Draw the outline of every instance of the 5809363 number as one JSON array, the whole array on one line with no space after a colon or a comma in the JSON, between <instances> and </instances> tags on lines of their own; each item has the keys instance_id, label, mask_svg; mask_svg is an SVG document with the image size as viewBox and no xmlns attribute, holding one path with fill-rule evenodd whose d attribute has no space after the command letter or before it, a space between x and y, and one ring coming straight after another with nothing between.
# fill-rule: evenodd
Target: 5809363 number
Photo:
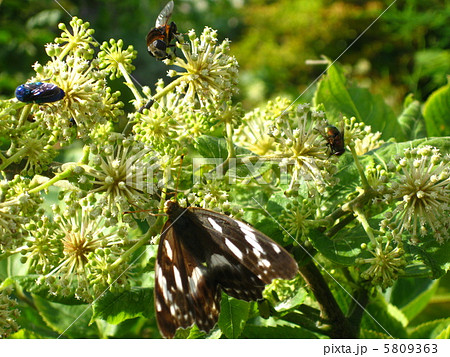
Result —
<instances>
[{"instance_id":1,"label":"5809363 number","mask_svg":"<svg viewBox=\"0 0 450 357\"><path fill-rule=\"evenodd\" d=\"M396 344L398 343L390 344L385 343L383 353L408 353L412 354L429 353L438 353L437 344L422 344L418 343L402 344Z\"/></svg>"}]
</instances>

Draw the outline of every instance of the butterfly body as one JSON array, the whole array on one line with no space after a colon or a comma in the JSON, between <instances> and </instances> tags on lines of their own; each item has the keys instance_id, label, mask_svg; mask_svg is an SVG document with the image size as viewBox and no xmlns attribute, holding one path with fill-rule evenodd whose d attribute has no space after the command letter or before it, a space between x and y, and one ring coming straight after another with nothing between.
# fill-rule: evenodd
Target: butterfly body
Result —
<instances>
[{"instance_id":1,"label":"butterfly body","mask_svg":"<svg viewBox=\"0 0 450 357\"><path fill-rule=\"evenodd\" d=\"M166 5L158 16L155 25L149 32L147 35L146 40L148 51L149 54L159 60L165 59L169 57L167 50L177 31L177 25L172 21L169 25L169 20L173 11L174 5L173 1L168 1L170 2Z\"/></svg>"},{"instance_id":2,"label":"butterfly body","mask_svg":"<svg viewBox=\"0 0 450 357\"><path fill-rule=\"evenodd\" d=\"M20 85L16 88L15 95L18 100L26 103L30 103L34 102L39 104L43 103L47 103L54 102L60 100L65 97L65 92L60 88L54 84L51 83L35 82L33 83L28 83Z\"/></svg>"},{"instance_id":3,"label":"butterfly body","mask_svg":"<svg viewBox=\"0 0 450 357\"><path fill-rule=\"evenodd\" d=\"M169 200L166 204L166 211L169 217L163 229L159 245L155 273L155 306L158 325L163 337L173 337L177 329L191 327L194 323L202 330L208 332L217 322L220 310L221 290L233 297L248 301L255 301L261 299L265 285L270 283L274 278L291 279L296 275L298 268L297 263L284 249L262 233L243 223L220 213L196 207L183 208L176 202Z\"/></svg>"}]
</instances>

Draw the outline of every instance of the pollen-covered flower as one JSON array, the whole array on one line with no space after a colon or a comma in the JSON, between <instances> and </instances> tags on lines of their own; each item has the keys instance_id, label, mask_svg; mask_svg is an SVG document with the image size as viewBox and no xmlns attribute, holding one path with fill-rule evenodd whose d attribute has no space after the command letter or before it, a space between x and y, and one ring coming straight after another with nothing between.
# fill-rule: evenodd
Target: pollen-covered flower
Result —
<instances>
[{"instance_id":1,"label":"pollen-covered flower","mask_svg":"<svg viewBox=\"0 0 450 357\"><path fill-rule=\"evenodd\" d=\"M268 128L272 126L277 118L281 116L286 110L286 108L290 108L291 102L285 98L277 97L274 101L269 101L265 108L257 108L245 115L239 128L235 130L236 144L246 148L258 155L262 156L272 154L275 148L274 139L268 132Z\"/></svg>"},{"instance_id":2,"label":"pollen-covered flower","mask_svg":"<svg viewBox=\"0 0 450 357\"><path fill-rule=\"evenodd\" d=\"M296 198L293 201L289 203L283 211L279 218L280 223L284 229L283 232L284 240L295 245L298 244L308 236L309 230L315 226L314 221L314 214L317 208L311 201L304 199L300 202Z\"/></svg>"},{"instance_id":3,"label":"pollen-covered flower","mask_svg":"<svg viewBox=\"0 0 450 357\"><path fill-rule=\"evenodd\" d=\"M382 227L397 228L400 233L409 232L411 240L415 242L419 241L419 236L423 237L431 233L438 242L442 243L449 238L450 224L450 172L449 155L441 156L439 149L429 146L404 150L404 157L398 157L394 159L397 165L396 181L391 184L390 191L384 196L388 202L396 202L396 208L391 212L386 213L386 219L382 221Z\"/></svg>"},{"instance_id":4,"label":"pollen-covered flower","mask_svg":"<svg viewBox=\"0 0 450 357\"><path fill-rule=\"evenodd\" d=\"M345 124L344 139L346 144L353 142L355 149L357 155L362 155L369 151L377 148L381 146L385 142L379 138L382 136L380 132L372 133L371 130L372 130L370 126L366 125L362 122L356 122L355 116L349 119L345 117L343 119Z\"/></svg>"},{"instance_id":5,"label":"pollen-covered flower","mask_svg":"<svg viewBox=\"0 0 450 357\"><path fill-rule=\"evenodd\" d=\"M185 58L176 57L172 63L177 66L183 68L186 72L169 71L169 76L176 77L179 82L175 90L183 97L180 104L194 107L198 103L201 107L206 106L210 103L229 101L233 94L237 93L238 71L238 64L234 56L229 56L229 40L224 40L221 44L217 44L217 31L205 26L203 33L198 37L193 30L189 31L188 35L190 43L177 43Z\"/></svg>"},{"instance_id":6,"label":"pollen-covered flower","mask_svg":"<svg viewBox=\"0 0 450 357\"><path fill-rule=\"evenodd\" d=\"M361 248L366 249L372 254L373 258L357 258L356 263L364 266L369 264L369 267L361 273L361 277L365 280L368 280L373 285L381 286L384 290L392 285L404 271L406 264L406 260L404 256L405 252L402 246L402 243L397 241L390 236L386 242L382 244L383 237L378 237L375 242L375 244L370 243L368 247L365 243Z\"/></svg>"},{"instance_id":7,"label":"pollen-covered flower","mask_svg":"<svg viewBox=\"0 0 450 357\"><path fill-rule=\"evenodd\" d=\"M14 156L18 158L23 158L24 166L21 172L25 175L31 176L34 174L39 174L43 171L47 170L49 166L57 155L58 154L54 147L56 139L52 132L33 123L23 128L28 130L21 130L22 135L12 139L18 144L11 147L7 153L9 157Z\"/></svg>"},{"instance_id":8,"label":"pollen-covered flower","mask_svg":"<svg viewBox=\"0 0 450 357\"><path fill-rule=\"evenodd\" d=\"M280 166L290 171L292 176L289 189L295 189L301 180L312 181L321 186L326 182L332 182L332 176L330 170L333 168L329 164L330 157L326 143L318 128L324 127L326 123L323 112L311 110L308 105L299 105L297 113L286 111L277 119L271 129L270 134L274 139L275 143L275 155L267 157L281 161Z\"/></svg>"},{"instance_id":9,"label":"pollen-covered flower","mask_svg":"<svg viewBox=\"0 0 450 357\"><path fill-rule=\"evenodd\" d=\"M99 45L92 36L94 34L94 30L89 28L90 24L76 17L73 17L70 22L72 33L69 31L63 22L58 25L59 29L63 31L61 37L55 38L55 43L59 45L58 48L57 54L59 58L63 58L70 53L75 54L80 57L83 57L87 59L91 59L94 52L92 47Z\"/></svg>"},{"instance_id":10,"label":"pollen-covered flower","mask_svg":"<svg viewBox=\"0 0 450 357\"><path fill-rule=\"evenodd\" d=\"M113 225L108 225L105 216L101 214L101 208L96 205L94 196L90 195L78 203L73 203L63 210L58 206L53 206L54 223L47 226L47 237L41 236L49 244L54 240L58 240L62 246L58 261L52 258L53 269L38 280L39 284L47 284L51 293L65 296L74 295L79 298L90 302L104 289L110 289L110 284L117 284L121 274L120 285L125 284L126 276L122 274L127 270L126 262L116 263L117 267L112 265L125 251L123 245L127 238L128 226L120 222ZM29 249L31 253L37 250L38 240L30 240ZM100 268L98 263L104 261L106 254L110 263L109 270L105 271L108 267L103 264ZM33 254L29 258L33 260ZM42 245L41 240L38 245ZM48 271L48 267L44 270Z\"/></svg>"},{"instance_id":11,"label":"pollen-covered flower","mask_svg":"<svg viewBox=\"0 0 450 357\"><path fill-rule=\"evenodd\" d=\"M0 338L6 338L13 333L19 330L19 326L16 320L20 316L20 311L16 308L18 304L16 300L12 299L10 296L13 290L11 286L8 286L4 288L0 288Z\"/></svg>"},{"instance_id":12,"label":"pollen-covered flower","mask_svg":"<svg viewBox=\"0 0 450 357\"><path fill-rule=\"evenodd\" d=\"M183 107L179 105L179 97L171 91L153 104L150 110L144 110L143 113L134 113L128 118L136 122L133 129L136 134L136 139L147 144L152 146L156 150L172 156L168 151L178 147L186 136L186 132L181 125L177 122L176 117L181 115L176 111L182 111ZM157 85L157 91L163 87L163 82L160 80Z\"/></svg>"},{"instance_id":13,"label":"pollen-covered flower","mask_svg":"<svg viewBox=\"0 0 450 357\"><path fill-rule=\"evenodd\" d=\"M132 61L137 55L137 51L134 50L133 46L129 45L127 49L123 51L123 40L115 41L114 39L110 39L109 43L105 41L101 46L101 52L97 55L100 60L99 68L103 68L110 73L110 79L118 78L122 76L128 78L130 72L134 71L135 67L132 65Z\"/></svg>"},{"instance_id":14,"label":"pollen-covered flower","mask_svg":"<svg viewBox=\"0 0 450 357\"><path fill-rule=\"evenodd\" d=\"M35 113L36 119L46 124L46 126L56 133L60 133L64 128L71 127L77 130L78 135L82 137L89 136L93 128L97 125L105 124L108 119L113 120L117 120L117 115L122 112L118 111L123 104L120 102L115 102L106 99L110 90L106 85L105 76L108 74L97 69L92 61L88 61L80 57L74 57L68 56L65 61L58 59L54 59L43 66L37 63L33 66L40 78L51 78L53 83L65 91L65 97L51 106L43 106ZM117 100L118 94L112 97Z\"/></svg>"},{"instance_id":15,"label":"pollen-covered flower","mask_svg":"<svg viewBox=\"0 0 450 357\"><path fill-rule=\"evenodd\" d=\"M63 253L63 248L62 237L55 234L54 233L57 228L57 224L49 219L47 216L41 216L38 220L30 222L26 227L30 233L26 240L26 248L21 250L22 257L21 260L22 263L28 262L29 266L29 271L39 274L48 274L57 264Z\"/></svg>"},{"instance_id":16,"label":"pollen-covered flower","mask_svg":"<svg viewBox=\"0 0 450 357\"><path fill-rule=\"evenodd\" d=\"M42 202L42 198L35 194L31 194L27 191L30 189L30 180L21 177L17 175L11 181L0 181L0 254L6 251L10 251L16 248L22 244L24 237L28 236L28 231L25 225L33 218L37 211L39 206Z\"/></svg>"},{"instance_id":17,"label":"pollen-covered flower","mask_svg":"<svg viewBox=\"0 0 450 357\"><path fill-rule=\"evenodd\" d=\"M121 217L122 213L130 208L130 204L147 209L152 201L152 194L156 191L160 172L158 159L153 151L132 137L124 137L120 134L110 134L109 143L103 143L97 146L91 145L91 156L89 165L82 165L88 178L93 186L90 192L102 194L102 198L98 204L103 204L106 216Z\"/></svg>"}]
</instances>

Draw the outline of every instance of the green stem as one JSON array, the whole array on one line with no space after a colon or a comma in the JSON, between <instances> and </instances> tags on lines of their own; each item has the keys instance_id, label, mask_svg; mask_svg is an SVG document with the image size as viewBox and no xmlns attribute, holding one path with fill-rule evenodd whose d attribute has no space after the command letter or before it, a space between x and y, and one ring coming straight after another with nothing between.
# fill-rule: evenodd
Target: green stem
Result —
<instances>
[{"instance_id":1,"label":"green stem","mask_svg":"<svg viewBox=\"0 0 450 357\"><path fill-rule=\"evenodd\" d=\"M376 244L376 241L375 236L374 236L372 227L370 226L365 215L361 210L359 207L355 207L354 210L358 220L362 225L371 242L375 244Z\"/></svg>"},{"instance_id":2,"label":"green stem","mask_svg":"<svg viewBox=\"0 0 450 357\"><path fill-rule=\"evenodd\" d=\"M24 147L23 147L13 155L3 161L0 166L0 171L2 171L10 165L15 162L21 161L20 160L24 157L25 157L28 151L28 148Z\"/></svg>"},{"instance_id":3,"label":"green stem","mask_svg":"<svg viewBox=\"0 0 450 357\"><path fill-rule=\"evenodd\" d=\"M354 145L349 145L350 149L352 155L356 166L358 171L361 178L362 185L365 191L366 190L371 189L371 187L365 175L364 170L361 164L354 148Z\"/></svg>"},{"instance_id":4,"label":"green stem","mask_svg":"<svg viewBox=\"0 0 450 357\"><path fill-rule=\"evenodd\" d=\"M49 187L54 184L54 183L67 178L71 176L73 174L74 166L70 167L64 171L54 176L53 178L46 182L34 188L29 191L30 194L37 193L48 188Z\"/></svg>"},{"instance_id":5,"label":"green stem","mask_svg":"<svg viewBox=\"0 0 450 357\"><path fill-rule=\"evenodd\" d=\"M227 121L226 124L226 138L228 154L227 160L231 159L236 157L235 150L233 142L233 137L232 139L233 133L233 127L231 121Z\"/></svg>"},{"instance_id":6,"label":"green stem","mask_svg":"<svg viewBox=\"0 0 450 357\"><path fill-rule=\"evenodd\" d=\"M76 44L78 43L69 41L66 46L65 46L63 51L62 51L58 57L58 60L63 61L64 59L67 55L71 51L78 45Z\"/></svg>"},{"instance_id":7,"label":"green stem","mask_svg":"<svg viewBox=\"0 0 450 357\"><path fill-rule=\"evenodd\" d=\"M122 63L119 63L119 68L126 82L126 85L129 87L137 101L139 104L142 100L142 97L138 90L137 89L129 74L125 68Z\"/></svg>"},{"instance_id":8,"label":"green stem","mask_svg":"<svg viewBox=\"0 0 450 357\"><path fill-rule=\"evenodd\" d=\"M28 118L30 112L33 105L32 103L28 103L30 104L25 105L22 110L21 113L17 127L21 127L25 122Z\"/></svg>"}]
</instances>

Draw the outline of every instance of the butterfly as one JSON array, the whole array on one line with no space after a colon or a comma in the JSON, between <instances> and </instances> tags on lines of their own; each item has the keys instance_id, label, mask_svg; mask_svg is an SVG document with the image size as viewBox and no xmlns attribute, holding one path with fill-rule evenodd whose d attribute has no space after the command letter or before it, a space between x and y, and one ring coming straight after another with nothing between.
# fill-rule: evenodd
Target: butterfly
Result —
<instances>
[{"instance_id":1,"label":"butterfly","mask_svg":"<svg viewBox=\"0 0 450 357\"><path fill-rule=\"evenodd\" d=\"M218 320L220 309L221 291L235 298L247 301L254 301L262 299L262 293L266 285L274 279L292 279L298 273L298 265L287 251L268 237L250 226L221 213L196 207L183 208L175 201L171 200L166 202L165 208L168 218L163 228L158 248L155 270L155 280L154 299L157 323L163 337L172 338L178 328L187 328L195 324L201 330L208 332L212 329Z\"/></svg>"},{"instance_id":2,"label":"butterfly","mask_svg":"<svg viewBox=\"0 0 450 357\"><path fill-rule=\"evenodd\" d=\"M39 104L43 103L47 103L54 102L60 100L65 97L65 92L60 88L54 84L51 83L35 82L33 83L28 83L20 85L16 88L15 95L18 100L26 103L30 103L34 102Z\"/></svg>"},{"instance_id":3,"label":"butterfly","mask_svg":"<svg viewBox=\"0 0 450 357\"><path fill-rule=\"evenodd\" d=\"M177 28L176 24L172 21L169 25L169 20L172 14L174 6L174 2L170 0L162 10L158 16L155 23L155 27L152 28L147 35L146 40L148 51L149 54L159 60L165 59L169 57L168 53L166 52L167 48L177 32Z\"/></svg>"}]
</instances>

